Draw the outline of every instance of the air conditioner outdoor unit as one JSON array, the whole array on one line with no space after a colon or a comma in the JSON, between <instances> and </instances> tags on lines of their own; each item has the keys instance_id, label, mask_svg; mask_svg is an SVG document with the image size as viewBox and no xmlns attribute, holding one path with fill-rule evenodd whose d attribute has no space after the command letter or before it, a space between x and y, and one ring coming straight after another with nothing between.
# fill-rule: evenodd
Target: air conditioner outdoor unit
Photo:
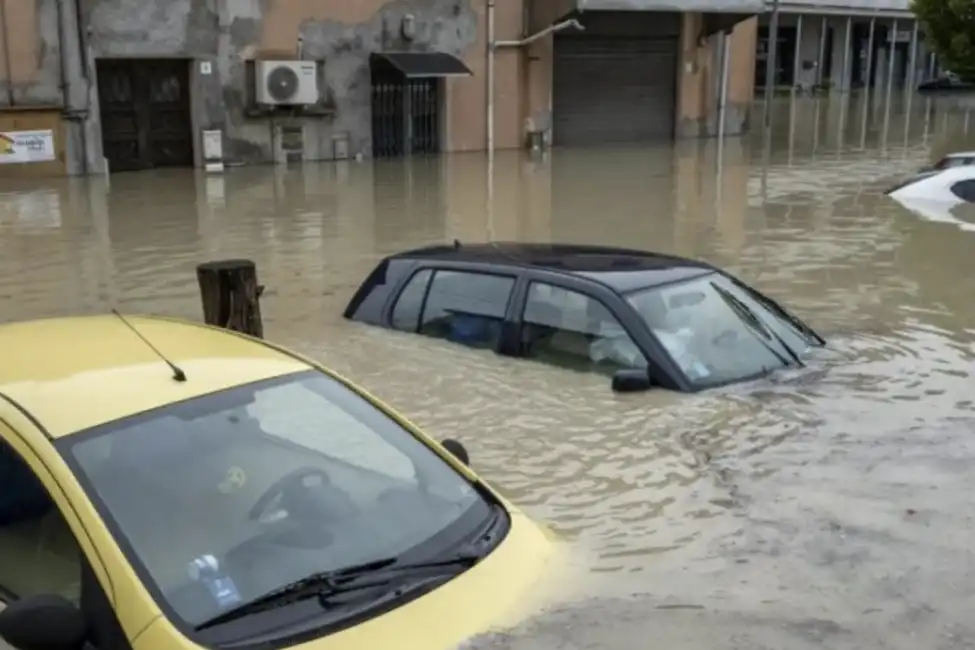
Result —
<instances>
[{"instance_id":1,"label":"air conditioner outdoor unit","mask_svg":"<svg viewBox=\"0 0 975 650\"><path fill-rule=\"evenodd\" d=\"M319 98L317 62L300 60L290 61L257 61L255 65L255 96L257 104L270 105L306 105L318 103Z\"/></svg>"}]
</instances>

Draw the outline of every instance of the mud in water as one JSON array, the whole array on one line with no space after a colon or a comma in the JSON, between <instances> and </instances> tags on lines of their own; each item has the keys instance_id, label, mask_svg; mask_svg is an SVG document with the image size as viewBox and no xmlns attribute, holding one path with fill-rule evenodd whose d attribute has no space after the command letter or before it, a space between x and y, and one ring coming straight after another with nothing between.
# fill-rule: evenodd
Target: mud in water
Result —
<instances>
[{"instance_id":1,"label":"mud in water","mask_svg":"<svg viewBox=\"0 0 975 650\"><path fill-rule=\"evenodd\" d=\"M948 151L975 148L975 129L963 104L939 100L857 98L784 101L776 106L771 146L762 146L760 111L749 140L683 142L677 147L558 150L545 157L498 154L491 177L483 154L399 161L234 169L212 177L188 171L165 171L23 186L0 179L0 320L122 309L200 318L194 265L209 258L254 258L266 290L263 302L267 337L310 353L380 394L437 437L459 437L469 446L475 466L505 493L562 535L571 561L553 577L559 596L521 627L471 641L477 648L837 648L975 648L975 551L975 391L975 239L973 210L946 211L949 220L911 213L881 194L888 185ZM613 395L604 377L578 375L433 341L344 323L339 316L352 292L381 256L411 246L457 238L618 244L695 256L726 267L785 302L829 338L832 350L809 368L768 381L703 395Z\"/></svg>"}]
</instances>

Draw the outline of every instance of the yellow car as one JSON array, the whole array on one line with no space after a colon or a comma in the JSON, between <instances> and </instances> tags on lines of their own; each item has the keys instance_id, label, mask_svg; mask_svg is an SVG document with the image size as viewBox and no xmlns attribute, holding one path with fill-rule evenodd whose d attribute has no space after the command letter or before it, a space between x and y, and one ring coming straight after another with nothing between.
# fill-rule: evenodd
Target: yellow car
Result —
<instances>
[{"instance_id":1,"label":"yellow car","mask_svg":"<svg viewBox=\"0 0 975 650\"><path fill-rule=\"evenodd\" d=\"M553 552L550 535L505 501L466 465L466 451L456 442L435 443L371 395L304 358L263 341L193 323L116 314L0 325L0 630L3 641L19 650L170 650L195 647L280 648L296 646L313 650L448 649L496 625L515 621Z\"/></svg>"}]
</instances>

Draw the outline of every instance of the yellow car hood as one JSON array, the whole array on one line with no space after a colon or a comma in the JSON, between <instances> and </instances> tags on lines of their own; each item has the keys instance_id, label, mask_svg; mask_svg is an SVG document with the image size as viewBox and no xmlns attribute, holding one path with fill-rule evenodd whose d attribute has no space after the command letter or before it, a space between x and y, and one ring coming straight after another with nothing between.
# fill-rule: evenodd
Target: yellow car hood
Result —
<instances>
[{"instance_id":1,"label":"yellow car hood","mask_svg":"<svg viewBox=\"0 0 975 650\"><path fill-rule=\"evenodd\" d=\"M513 625L537 610L541 604L543 585L538 582L555 558L556 547L551 533L515 509L509 508L511 527L502 543L476 566L434 590L396 609L356 626L293 647L297 650L354 650L394 648L398 650L452 650L470 638L497 628ZM177 646L192 649L195 645L184 637L162 617L136 638L133 650L160 650Z\"/></svg>"}]
</instances>

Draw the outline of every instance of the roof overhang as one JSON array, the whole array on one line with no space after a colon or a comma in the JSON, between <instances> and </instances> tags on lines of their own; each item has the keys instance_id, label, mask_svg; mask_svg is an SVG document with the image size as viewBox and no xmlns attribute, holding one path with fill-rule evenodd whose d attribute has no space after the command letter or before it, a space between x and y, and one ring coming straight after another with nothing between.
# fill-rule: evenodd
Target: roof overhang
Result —
<instances>
[{"instance_id":1,"label":"roof overhang","mask_svg":"<svg viewBox=\"0 0 975 650\"><path fill-rule=\"evenodd\" d=\"M576 0L576 11L664 11L685 13L689 12L739 14L753 15L766 12L767 4L766 0Z\"/></svg>"},{"instance_id":2,"label":"roof overhang","mask_svg":"<svg viewBox=\"0 0 975 650\"><path fill-rule=\"evenodd\" d=\"M407 79L420 78L438 78L458 76L472 76L472 71L459 58L452 54L441 52L377 52L370 55L374 64L389 66L397 71Z\"/></svg>"}]
</instances>

